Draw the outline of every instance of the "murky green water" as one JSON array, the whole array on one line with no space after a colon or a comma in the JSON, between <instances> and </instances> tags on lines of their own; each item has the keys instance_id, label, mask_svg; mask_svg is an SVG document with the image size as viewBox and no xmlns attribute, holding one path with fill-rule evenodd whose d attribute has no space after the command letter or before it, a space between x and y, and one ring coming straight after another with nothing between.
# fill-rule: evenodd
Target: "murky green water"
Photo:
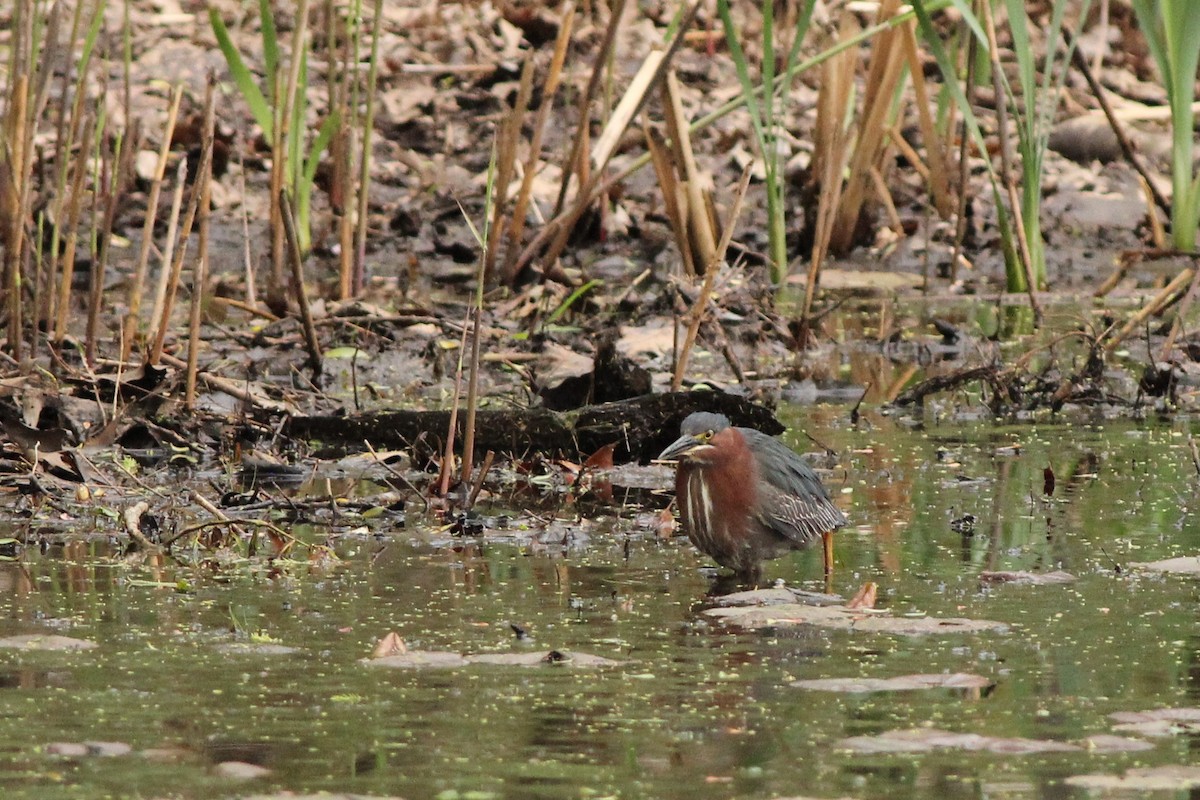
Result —
<instances>
[{"instance_id":1,"label":"murky green water","mask_svg":"<svg viewBox=\"0 0 1200 800\"><path fill-rule=\"evenodd\" d=\"M311 570L303 563L276 575L240 566L219 570L131 567L111 558L104 541L25 552L21 560L0 565L4 617L0 636L49 631L97 641L99 649L74 653L0 651L0 790L4 797L234 797L281 789L446 798L768 798L792 795L908 798L1083 797L1060 782L1067 775L1147 765L1193 763L1194 739L1157 739L1155 749L1135 754L1002 755L956 751L913 755L862 755L838 746L845 737L927 725L957 731L1073 741L1112 730L1108 712L1200 704L1199 584L1186 577L1147 577L1123 565L1200 551L1192 514L1198 487L1181 424L927 427L872 416L859 430L844 429L845 410L815 409L789 418L844 454L842 497L855 525L839 534L836 591L849 595L867 579L879 583L881 607L1010 622L1011 634L919 639L798 629L751 633L722 629L697 613L709 585L705 562L680 538L664 545L623 519L587 526L590 542L562 558L499 542L450 550L404 529L336 538L341 565ZM392 629L413 649L465 652L579 651L627 661L617 668L476 666L422 671L370 668L358 662ZM946 691L845 695L796 690L793 679L974 671L997 681L983 696ZM1069 586L980 588L982 569L1067 570L1080 578ZM768 575L819 589L820 552L808 552L770 565ZM50 742L127 742L131 755L63 758L43 752ZM220 644L265 637L300 651L274 656L222 652ZM213 764L233 760L268 766L270 776L242 783L213 774ZM950 523L968 513L976 517L973 536L954 532ZM1043 497L1043 468L1050 465L1058 478L1054 498ZM509 622L519 624L533 641L517 641ZM148 581L189 583L186 593Z\"/></svg>"}]
</instances>

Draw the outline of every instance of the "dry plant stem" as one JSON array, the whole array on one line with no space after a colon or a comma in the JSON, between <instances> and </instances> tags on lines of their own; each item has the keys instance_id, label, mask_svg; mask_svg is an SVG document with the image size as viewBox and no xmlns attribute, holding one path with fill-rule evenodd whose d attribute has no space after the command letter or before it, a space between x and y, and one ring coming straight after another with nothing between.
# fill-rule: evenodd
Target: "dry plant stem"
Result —
<instances>
[{"instance_id":1,"label":"dry plant stem","mask_svg":"<svg viewBox=\"0 0 1200 800\"><path fill-rule=\"evenodd\" d=\"M466 349L468 335L470 327L468 318L467 324L463 324L459 350L459 357L455 377L453 393L453 401L449 418L445 446L438 481L438 495L444 497L448 494L450 478L453 471L454 455L454 446L461 393L463 365L463 354Z\"/></svg>"},{"instance_id":2,"label":"dry plant stem","mask_svg":"<svg viewBox=\"0 0 1200 800\"><path fill-rule=\"evenodd\" d=\"M517 143L520 136L521 122L525 115L532 92L534 69L534 60L532 52L526 57L522 70L517 96L513 106L505 116L497 137L495 196L491 226L493 233L501 231L503 217L508 198L508 188L515 170L517 155ZM484 258L483 272L485 285L490 285L494 272L496 256L502 235L491 235L488 240Z\"/></svg>"},{"instance_id":3,"label":"dry plant stem","mask_svg":"<svg viewBox=\"0 0 1200 800\"><path fill-rule=\"evenodd\" d=\"M842 178L848 159L848 135L843 123L851 99L857 49L849 48L822 64L822 78L818 101L814 149L814 174L819 182L820 192L812 253L807 272L804 301L801 312L801 345L806 347L812 306L820 268L829 249L837 209L841 203ZM854 28L845 28L842 33L842 40L854 39ZM847 26L854 23L848 18Z\"/></svg>"},{"instance_id":4,"label":"dry plant stem","mask_svg":"<svg viewBox=\"0 0 1200 800\"><path fill-rule=\"evenodd\" d=\"M187 175L187 159L181 159L176 170L175 187L172 196L171 212L168 218L168 228L156 285L155 300L150 319L155 325L161 318L166 300L168 287L172 280L172 268L174 251L177 239L177 233Z\"/></svg>"},{"instance_id":5,"label":"dry plant stem","mask_svg":"<svg viewBox=\"0 0 1200 800\"><path fill-rule=\"evenodd\" d=\"M689 4L672 39L664 50L656 51L647 56L633 82L613 113L601 136L594 145L591 157L591 167L594 171L586 185L582 186L572 209L542 259L547 276L564 248L575 225L594 199L612 185L612 181L602 181L601 177L621 135L645 102L648 94L663 77L666 67L684 39L684 32L690 28L699 7L698 0ZM528 246L518 261L511 278L518 274L526 262L525 255L531 251Z\"/></svg>"},{"instance_id":6,"label":"dry plant stem","mask_svg":"<svg viewBox=\"0 0 1200 800\"><path fill-rule=\"evenodd\" d=\"M1036 328L1041 326L1042 312L1037 297L1038 287L1017 186L1017 181L1011 160L1008 129L1007 100L1002 81L1003 67L999 59L999 51L995 29L994 14L990 2L983 2L983 18L988 44L996 103L997 134L1002 176L1010 206L1009 211L1011 215L1019 249L1019 255L1027 283L1027 290L1031 307L1034 313Z\"/></svg>"},{"instance_id":7,"label":"dry plant stem","mask_svg":"<svg viewBox=\"0 0 1200 800\"><path fill-rule=\"evenodd\" d=\"M467 510L473 507L481 492L487 475L492 465L495 454L493 450L487 450L477 478L473 485L472 489L467 502Z\"/></svg>"},{"instance_id":8,"label":"dry plant stem","mask_svg":"<svg viewBox=\"0 0 1200 800\"><path fill-rule=\"evenodd\" d=\"M99 232L100 240L99 252L90 274L90 292L85 339L85 360L89 366L94 366L96 358L97 336L106 273L115 217L120 206L126 175L132 171L132 154L136 151L139 137L136 122L123 133L119 150L115 155L115 162L105 196L103 221Z\"/></svg>"},{"instance_id":9,"label":"dry plant stem","mask_svg":"<svg viewBox=\"0 0 1200 800\"><path fill-rule=\"evenodd\" d=\"M542 94L542 100L533 129L520 189L514 205L508 230L509 245L506 250L506 263L505 273L507 274L518 253L524 229L525 220L532 193L533 181L538 171L537 166L541 155L544 132L560 82L564 63L572 33L575 10L573 3L569 3L564 11L555 48ZM496 235L494 239L498 240L502 236Z\"/></svg>"},{"instance_id":10,"label":"dry plant stem","mask_svg":"<svg viewBox=\"0 0 1200 800\"><path fill-rule=\"evenodd\" d=\"M462 483L468 483L473 469L473 453L475 441L475 429L478 400L478 384L480 357L481 325L481 308L473 305L471 315L471 347L468 378L467 409L464 431L462 469Z\"/></svg>"},{"instance_id":11,"label":"dry plant stem","mask_svg":"<svg viewBox=\"0 0 1200 800\"><path fill-rule=\"evenodd\" d=\"M1138 328L1150 317L1160 312L1170 305L1176 295L1193 280L1195 269L1190 267L1182 271L1148 303L1141 309L1105 343L1105 350L1110 353L1131 333Z\"/></svg>"},{"instance_id":12,"label":"dry plant stem","mask_svg":"<svg viewBox=\"0 0 1200 800\"><path fill-rule=\"evenodd\" d=\"M184 85L178 83L172 93L167 120L147 200L147 209L143 224L138 260L129 292L128 301L129 310L125 320L120 355L120 361L127 361L131 353L132 342L140 327L140 312L149 257L154 238L153 234L157 216L158 205Z\"/></svg>"},{"instance_id":13,"label":"dry plant stem","mask_svg":"<svg viewBox=\"0 0 1200 800\"><path fill-rule=\"evenodd\" d=\"M667 73L663 86L663 108L677 167L682 170L682 187L686 200L687 237L695 260L686 263L692 274L702 274L717 258L717 239L714 222L710 210L710 203L705 191L688 132L678 81L672 68Z\"/></svg>"},{"instance_id":14,"label":"dry plant stem","mask_svg":"<svg viewBox=\"0 0 1200 800\"><path fill-rule=\"evenodd\" d=\"M929 166L925 177L934 200L934 206L942 219L948 218L952 211L952 200L948 184L949 169L947 156L943 148L943 140L938 134L932 114L924 77L923 66L918 51L914 26L910 23L899 28L900 35L914 92L914 101L918 114L918 120ZM894 125L890 130L895 131Z\"/></svg>"},{"instance_id":15,"label":"dry plant stem","mask_svg":"<svg viewBox=\"0 0 1200 800\"><path fill-rule=\"evenodd\" d=\"M1064 27L1061 32L1065 45L1071 50L1073 63L1088 84L1089 88L1105 116L1125 158L1146 183L1156 205L1169 217L1171 212L1171 205L1158 189L1146 170L1107 99L1106 92L1097 80L1081 49L1075 45L1074 36Z\"/></svg>"},{"instance_id":16,"label":"dry plant stem","mask_svg":"<svg viewBox=\"0 0 1200 800\"><path fill-rule=\"evenodd\" d=\"M83 195L84 180L87 173L87 157L90 149L87 143L91 141L94 130L95 120L94 116L89 114L84 129L84 133L75 160L70 197L67 201L68 206L66 232L62 263L61 277L57 303L57 317L55 329L55 344L61 345L67 334L68 313L70 306L70 294L74 273L74 261L77 244L78 227Z\"/></svg>"},{"instance_id":17,"label":"dry plant stem","mask_svg":"<svg viewBox=\"0 0 1200 800\"><path fill-rule=\"evenodd\" d=\"M968 134L968 120L964 117L958 129L960 140L957 185L957 201L954 247L952 254L950 269L950 281L955 284L958 280L958 268L962 257L964 242L966 237L969 170L970 138ZM975 36L967 33L966 37L967 41L965 92L967 103L973 106L976 92L975 81L976 55L978 43ZM963 23L962 28L967 28Z\"/></svg>"},{"instance_id":18,"label":"dry plant stem","mask_svg":"<svg viewBox=\"0 0 1200 800\"><path fill-rule=\"evenodd\" d=\"M589 137L590 111L591 103L600 86L605 70L605 66L613 50L616 34L624 11L626 0L615 0L611 7L609 19L604 38L596 52L595 60L590 78L584 93L580 96L577 111L577 126L570 154L564 163L559 190L552 216L557 217L562 214L570 181L573 174L578 174L578 185L582 187L589 182L587 163L585 156L587 142Z\"/></svg>"},{"instance_id":19,"label":"dry plant stem","mask_svg":"<svg viewBox=\"0 0 1200 800\"><path fill-rule=\"evenodd\" d=\"M358 175L355 250L355 267L353 289L356 295L363 290L365 279L366 240L371 166L371 154L378 70L378 46L382 21L383 0L375 0L372 27L372 41L365 98L366 109L362 125L362 141L360 149L360 171Z\"/></svg>"},{"instance_id":20,"label":"dry plant stem","mask_svg":"<svg viewBox=\"0 0 1200 800\"><path fill-rule=\"evenodd\" d=\"M210 169L212 154L211 139L208 147L202 147L197 173L189 199L179 237L178 253L172 261L165 294L156 332L147 362L154 366L162 355L165 338L178 289L184 259L187 255L188 243L196 217L201 195L201 177ZM205 118L207 119L210 110L206 107Z\"/></svg>"},{"instance_id":21,"label":"dry plant stem","mask_svg":"<svg viewBox=\"0 0 1200 800\"><path fill-rule=\"evenodd\" d=\"M705 270L704 279L697 301L691 312L691 316L683 346L679 351L672 382L672 392L680 390L689 359L712 292L713 283L720 265L723 261L739 217L753 168L746 166L734 194L734 201L725 224L721 240Z\"/></svg>"},{"instance_id":22,"label":"dry plant stem","mask_svg":"<svg viewBox=\"0 0 1200 800\"><path fill-rule=\"evenodd\" d=\"M313 374L313 381L319 379L323 369L323 359L303 281L303 266L292 203L284 190L278 199L284 226L293 293L298 306L307 349Z\"/></svg>"},{"instance_id":23,"label":"dry plant stem","mask_svg":"<svg viewBox=\"0 0 1200 800\"><path fill-rule=\"evenodd\" d=\"M1184 320L1190 310L1200 286L1200 270L1193 270L1194 274L1188 290L1181 302L1170 331L1166 338L1160 351L1160 361L1167 361L1182 328Z\"/></svg>"},{"instance_id":24,"label":"dry plant stem","mask_svg":"<svg viewBox=\"0 0 1200 800\"><path fill-rule=\"evenodd\" d=\"M212 161L211 154L213 146L215 123L215 79L210 75L206 88L204 125L202 137L202 150L210 155L203 162L203 167L196 177L195 189L199 197L198 210L198 238L197 257L192 269L191 294L185 392L185 407L191 411L195 405L202 304L208 268L209 223L211 196Z\"/></svg>"},{"instance_id":25,"label":"dry plant stem","mask_svg":"<svg viewBox=\"0 0 1200 800\"><path fill-rule=\"evenodd\" d=\"M292 413L286 404L259 398L245 388L243 383L206 372L200 371L197 376L207 385L215 390L231 396L253 407L276 413ZM166 353L162 353L160 358L161 362L176 368L186 369L187 363L183 360Z\"/></svg>"},{"instance_id":26,"label":"dry plant stem","mask_svg":"<svg viewBox=\"0 0 1200 800\"><path fill-rule=\"evenodd\" d=\"M22 357L23 341L23 327L21 293L22 280L21 273L24 249L24 213L28 202L30 175L26 168L26 149L29 145L27 108L29 91L29 74L23 73L17 76L9 94L9 106L5 131L8 146L7 162L0 153L0 165L7 164L7 169L0 170L0 175L10 178L0 189L0 207L12 216L7 221L8 229L2 236L5 251L4 262L5 289L8 295L8 344L13 357L19 361Z\"/></svg>"},{"instance_id":27,"label":"dry plant stem","mask_svg":"<svg viewBox=\"0 0 1200 800\"><path fill-rule=\"evenodd\" d=\"M646 124L644 114L643 121L643 132L660 189L665 209L685 271L695 273L695 263L689 238L686 217L687 198L684 188L677 178L675 166L676 162L672 158L669 144L655 129Z\"/></svg>"},{"instance_id":28,"label":"dry plant stem","mask_svg":"<svg viewBox=\"0 0 1200 800\"><path fill-rule=\"evenodd\" d=\"M1161 251L1167 249L1167 236L1163 221L1157 214L1147 214L1151 230L1152 241L1155 248ZM1152 184L1147 178L1138 175L1139 183L1147 209L1154 205Z\"/></svg>"},{"instance_id":29,"label":"dry plant stem","mask_svg":"<svg viewBox=\"0 0 1200 800\"><path fill-rule=\"evenodd\" d=\"M243 238L243 270L245 286L245 303L252 307L257 305L257 284L250 239L249 222L249 211L244 201L239 204ZM239 191L243 199L247 196L246 189L244 160L240 147L237 152Z\"/></svg>"},{"instance_id":30,"label":"dry plant stem","mask_svg":"<svg viewBox=\"0 0 1200 800\"><path fill-rule=\"evenodd\" d=\"M880 34L873 43L863 96L863 105L848 164L847 174L832 225L829 247L832 252L843 254L850 250L868 197L871 169L881 164L887 152L889 121L893 99L904 74L903 29L893 29ZM899 4L897 0L889 0L880 5L879 15L890 15Z\"/></svg>"}]
</instances>

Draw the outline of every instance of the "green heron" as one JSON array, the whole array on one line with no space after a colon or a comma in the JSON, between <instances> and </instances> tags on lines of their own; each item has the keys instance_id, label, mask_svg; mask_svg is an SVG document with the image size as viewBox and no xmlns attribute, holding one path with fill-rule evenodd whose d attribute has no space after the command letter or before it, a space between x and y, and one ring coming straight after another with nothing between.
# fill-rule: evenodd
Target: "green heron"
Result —
<instances>
[{"instance_id":1,"label":"green heron","mask_svg":"<svg viewBox=\"0 0 1200 800\"><path fill-rule=\"evenodd\" d=\"M676 492L682 524L694 546L749 582L757 582L762 559L776 558L792 550L811 546L819 538L823 540L825 575L832 573L832 532L846 524L846 516L831 500L828 492L806 462L780 441L754 429L731 426L727 416L697 411L683 420L680 437L660 454L659 460L677 461Z\"/></svg>"}]
</instances>

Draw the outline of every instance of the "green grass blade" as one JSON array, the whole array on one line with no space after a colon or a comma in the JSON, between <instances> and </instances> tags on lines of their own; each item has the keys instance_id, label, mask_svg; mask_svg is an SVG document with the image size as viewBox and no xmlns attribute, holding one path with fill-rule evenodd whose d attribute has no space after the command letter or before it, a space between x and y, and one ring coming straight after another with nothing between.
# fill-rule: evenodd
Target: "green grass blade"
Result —
<instances>
[{"instance_id":1,"label":"green grass blade","mask_svg":"<svg viewBox=\"0 0 1200 800\"><path fill-rule=\"evenodd\" d=\"M264 63L267 76L275 75L279 67L279 53L277 32L270 0L260 0L259 6L261 30L264 53ZM268 85L273 96L274 90L274 83L269 81Z\"/></svg>"},{"instance_id":2,"label":"green grass blade","mask_svg":"<svg viewBox=\"0 0 1200 800\"><path fill-rule=\"evenodd\" d=\"M232 41L225 25L216 8L209 8L209 15L212 28L231 74L238 89L259 126L263 129L265 135L268 140L272 139L274 129L271 108Z\"/></svg>"}]
</instances>

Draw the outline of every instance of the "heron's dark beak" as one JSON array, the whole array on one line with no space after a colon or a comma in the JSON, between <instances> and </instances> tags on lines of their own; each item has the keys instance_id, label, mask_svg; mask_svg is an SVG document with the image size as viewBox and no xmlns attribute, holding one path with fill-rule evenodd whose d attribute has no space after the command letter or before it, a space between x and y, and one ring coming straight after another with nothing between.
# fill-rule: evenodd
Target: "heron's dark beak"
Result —
<instances>
[{"instance_id":1,"label":"heron's dark beak","mask_svg":"<svg viewBox=\"0 0 1200 800\"><path fill-rule=\"evenodd\" d=\"M699 440L694 436L685 434L668 447L658 456L656 460L661 461L676 461L698 448L704 446L704 443Z\"/></svg>"}]
</instances>

